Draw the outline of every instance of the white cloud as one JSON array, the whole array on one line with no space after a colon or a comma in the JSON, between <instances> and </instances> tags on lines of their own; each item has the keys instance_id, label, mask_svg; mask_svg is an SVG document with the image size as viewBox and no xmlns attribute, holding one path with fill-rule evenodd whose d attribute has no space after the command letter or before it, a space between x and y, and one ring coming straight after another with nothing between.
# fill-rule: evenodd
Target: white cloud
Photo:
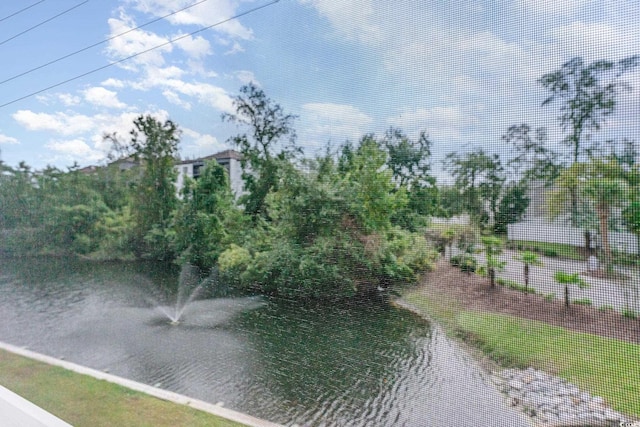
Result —
<instances>
[{"instance_id":1,"label":"white cloud","mask_svg":"<svg viewBox=\"0 0 640 427\"><path fill-rule=\"evenodd\" d=\"M419 108L413 111L408 111L388 119L389 125L401 128L410 134L417 135L418 131L425 130L434 140L441 141L463 141L467 135L468 129L480 121L473 113L469 113L461 110L460 106L437 106L429 108Z\"/></svg>"},{"instance_id":2,"label":"white cloud","mask_svg":"<svg viewBox=\"0 0 640 427\"><path fill-rule=\"evenodd\" d=\"M168 88L183 95L194 97L200 102L211 106L223 112L227 112L231 113L235 111L233 104L233 100L224 89L207 83L195 82L197 83L190 83L175 79L170 79L162 82L161 86Z\"/></svg>"},{"instance_id":3,"label":"white cloud","mask_svg":"<svg viewBox=\"0 0 640 427\"><path fill-rule=\"evenodd\" d=\"M361 136L369 130L368 128L373 122L372 118L355 107L350 105L329 103L310 103L302 105L303 113L301 116L304 126L301 126L304 140L321 145L328 141L341 142L348 140L354 141L359 140Z\"/></svg>"},{"instance_id":4,"label":"white cloud","mask_svg":"<svg viewBox=\"0 0 640 427\"><path fill-rule=\"evenodd\" d=\"M261 86L257 80L253 72L246 70L241 70L234 73L235 78L242 84L245 85L252 83L258 87L262 87Z\"/></svg>"},{"instance_id":5,"label":"white cloud","mask_svg":"<svg viewBox=\"0 0 640 427\"><path fill-rule=\"evenodd\" d=\"M175 14L167 18L169 22L175 25L195 25L204 27L212 25L233 17L238 13L237 5L243 3L230 0L211 0ZM185 1L165 0L133 0L134 5L139 11L157 16L162 16L196 2L192 0ZM213 30L235 38L247 40L253 37L252 31L241 24L237 18L226 23L214 27Z\"/></svg>"},{"instance_id":6,"label":"white cloud","mask_svg":"<svg viewBox=\"0 0 640 427\"><path fill-rule=\"evenodd\" d=\"M576 12L592 0L564 0L560 1L556 0L517 0L515 4L516 8L522 12L520 13L551 15L569 15Z\"/></svg>"},{"instance_id":7,"label":"white cloud","mask_svg":"<svg viewBox=\"0 0 640 427\"><path fill-rule=\"evenodd\" d=\"M90 163L99 161L104 158L104 154L102 151L91 148L82 138L76 138L78 139L66 140L53 140L46 144L45 147L61 155L68 161L76 161L84 163Z\"/></svg>"},{"instance_id":8,"label":"white cloud","mask_svg":"<svg viewBox=\"0 0 640 427\"><path fill-rule=\"evenodd\" d=\"M0 144L19 144L19 142L16 138L12 137L2 134L0 134Z\"/></svg>"},{"instance_id":9,"label":"white cloud","mask_svg":"<svg viewBox=\"0 0 640 427\"><path fill-rule=\"evenodd\" d=\"M186 52L189 57L199 59L203 57L211 54L211 47L208 41L199 35L195 37L178 34L173 38L183 37L178 40L175 43L179 48Z\"/></svg>"},{"instance_id":10,"label":"white cloud","mask_svg":"<svg viewBox=\"0 0 640 427\"><path fill-rule=\"evenodd\" d=\"M183 137L187 137L188 139L192 140L194 146L200 149L204 149L210 151L221 151L225 149L225 145L219 142L217 138L209 134L202 134L194 130L186 128L182 128L182 133Z\"/></svg>"},{"instance_id":11,"label":"white cloud","mask_svg":"<svg viewBox=\"0 0 640 427\"><path fill-rule=\"evenodd\" d=\"M121 80L113 78L108 78L108 79L100 83L103 86L118 88L124 88L126 83Z\"/></svg>"},{"instance_id":12,"label":"white cloud","mask_svg":"<svg viewBox=\"0 0 640 427\"><path fill-rule=\"evenodd\" d=\"M138 116L150 114L161 122L169 119L169 114L164 110L137 112L130 111L115 115L111 114L98 114L91 116L81 114L51 113L35 113L29 110L20 110L13 115L14 119L27 130L34 131L45 131L64 136L75 136L69 141L74 141L73 144L64 145L61 141L57 140L51 143L53 148L75 147L79 151L82 146L78 141L83 141L91 140L95 150L101 152L103 157L110 148L110 143L102 139L105 133L115 133L125 140L129 139L129 132L133 127L133 122Z\"/></svg>"},{"instance_id":13,"label":"white cloud","mask_svg":"<svg viewBox=\"0 0 640 427\"><path fill-rule=\"evenodd\" d=\"M99 106L110 108L115 108L122 109L126 107L126 104L118 100L116 92L108 90L103 87L98 86L96 87L92 87L83 91L84 99L88 102L94 105Z\"/></svg>"},{"instance_id":14,"label":"white cloud","mask_svg":"<svg viewBox=\"0 0 640 427\"><path fill-rule=\"evenodd\" d=\"M136 25L132 19L123 13L121 13L120 19L112 18L108 20L110 31L110 39L106 49L108 54L113 58L117 60L126 58L139 53L146 52L129 60L119 64L122 68L135 69L131 64L162 66L165 61L162 53L171 52L173 48L168 39L151 32L140 30L133 30ZM123 35L114 38L119 34Z\"/></svg>"},{"instance_id":15,"label":"white cloud","mask_svg":"<svg viewBox=\"0 0 640 427\"><path fill-rule=\"evenodd\" d=\"M63 135L70 135L79 134L91 130L94 126L94 120L89 116L78 114L71 115L60 112L51 114L49 113L36 113L30 110L20 110L15 113L12 116L18 123L27 129L33 131L51 131Z\"/></svg>"},{"instance_id":16,"label":"white cloud","mask_svg":"<svg viewBox=\"0 0 640 427\"><path fill-rule=\"evenodd\" d=\"M380 42L382 38L382 32L374 17L374 5L372 0L351 1L337 0L299 0L304 4L308 4L314 7L318 12L322 16L329 20L338 33L347 38L367 44Z\"/></svg>"},{"instance_id":17,"label":"white cloud","mask_svg":"<svg viewBox=\"0 0 640 427\"><path fill-rule=\"evenodd\" d=\"M620 59L624 56L632 55L637 53L637 47L640 42L640 29L635 25L631 27L604 22L589 22L577 21L554 28L550 33L551 38L558 49L565 54L566 61L575 56L581 56L588 60L609 59Z\"/></svg>"},{"instance_id":18,"label":"white cloud","mask_svg":"<svg viewBox=\"0 0 640 427\"><path fill-rule=\"evenodd\" d=\"M188 102L184 101L180 98L178 94L173 91L169 90L164 90L162 93L169 102L175 105L181 106L187 110L191 110L191 104Z\"/></svg>"}]
</instances>

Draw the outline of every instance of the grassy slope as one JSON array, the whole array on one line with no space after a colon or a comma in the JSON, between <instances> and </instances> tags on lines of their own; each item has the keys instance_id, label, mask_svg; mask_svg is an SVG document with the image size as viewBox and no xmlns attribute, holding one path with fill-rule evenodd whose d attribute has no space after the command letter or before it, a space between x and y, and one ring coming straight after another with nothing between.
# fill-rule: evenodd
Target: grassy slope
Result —
<instances>
[{"instance_id":1,"label":"grassy slope","mask_svg":"<svg viewBox=\"0 0 640 427\"><path fill-rule=\"evenodd\" d=\"M531 366L542 369L566 379L595 395L601 396L616 410L631 415L640 416L640 346L614 339L610 339L588 334L574 332L558 327L505 315L467 311L457 308L454 301L448 301L441 296L426 298L422 292L414 290L406 292L403 298L430 316L434 317L444 325L448 331L457 333L482 350L494 360L504 366L526 367Z\"/></svg>"},{"instance_id":2,"label":"grassy slope","mask_svg":"<svg viewBox=\"0 0 640 427\"><path fill-rule=\"evenodd\" d=\"M76 427L103 427L120 426L143 427L207 426L220 427L239 427L243 425L213 415L180 405L158 399L117 385L35 361L0 350L0 384L34 403Z\"/></svg>"}]
</instances>

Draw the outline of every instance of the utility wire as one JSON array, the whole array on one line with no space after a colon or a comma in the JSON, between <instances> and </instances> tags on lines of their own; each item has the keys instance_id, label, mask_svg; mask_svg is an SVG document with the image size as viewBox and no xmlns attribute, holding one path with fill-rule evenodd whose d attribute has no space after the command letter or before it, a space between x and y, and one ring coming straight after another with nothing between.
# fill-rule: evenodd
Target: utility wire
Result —
<instances>
[{"instance_id":1,"label":"utility wire","mask_svg":"<svg viewBox=\"0 0 640 427\"><path fill-rule=\"evenodd\" d=\"M0 46L18 37L55 19L87 3L90 0L86 0L60 13L25 30L1 42L0 41Z\"/></svg>"},{"instance_id":2,"label":"utility wire","mask_svg":"<svg viewBox=\"0 0 640 427\"><path fill-rule=\"evenodd\" d=\"M209 0L202 0L193 4L165 15L156 19L152 20L141 25L105 39L73 52L48 62L15 75L4 80L0 81L0 85L31 73L68 58L83 52L129 33L147 26L188 9L207 1Z\"/></svg>"},{"instance_id":3,"label":"utility wire","mask_svg":"<svg viewBox=\"0 0 640 427\"><path fill-rule=\"evenodd\" d=\"M51 89L65 84L110 67L154 50L174 43L180 40L194 35L236 19L250 14L279 2L281 0L273 0L268 3L258 6L223 20L190 33L185 34L161 44L137 53L131 55L116 61L94 69L52 85L2 104L0 104L0 108L2 108Z\"/></svg>"},{"instance_id":4,"label":"utility wire","mask_svg":"<svg viewBox=\"0 0 640 427\"><path fill-rule=\"evenodd\" d=\"M0 18L0 22L4 21L25 11L45 1L46 0L41 0L31 5L17 11L9 15L2 18Z\"/></svg>"}]
</instances>

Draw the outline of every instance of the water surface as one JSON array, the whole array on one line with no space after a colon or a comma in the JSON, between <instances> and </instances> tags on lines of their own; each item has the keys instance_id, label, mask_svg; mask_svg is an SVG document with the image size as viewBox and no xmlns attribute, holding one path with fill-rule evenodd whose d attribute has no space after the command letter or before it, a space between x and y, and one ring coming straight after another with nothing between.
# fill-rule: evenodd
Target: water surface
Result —
<instances>
[{"instance_id":1,"label":"water surface","mask_svg":"<svg viewBox=\"0 0 640 427\"><path fill-rule=\"evenodd\" d=\"M486 381L485 375L463 351L425 321L406 311L374 305L321 307L269 301L260 297L210 298L195 301L188 306L180 324L172 326L157 305L168 305L175 294L179 271L147 264L88 263L62 259L0 260L0 340L128 378L214 403L287 425L332 426L529 426L525 418L505 406L503 399Z\"/></svg>"}]
</instances>

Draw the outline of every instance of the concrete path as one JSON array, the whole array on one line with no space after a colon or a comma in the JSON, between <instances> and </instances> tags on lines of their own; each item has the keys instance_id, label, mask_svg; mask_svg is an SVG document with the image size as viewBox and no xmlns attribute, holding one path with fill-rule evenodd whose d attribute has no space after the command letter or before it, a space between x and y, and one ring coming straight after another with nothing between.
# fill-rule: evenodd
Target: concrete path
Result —
<instances>
[{"instance_id":1,"label":"concrete path","mask_svg":"<svg viewBox=\"0 0 640 427\"><path fill-rule=\"evenodd\" d=\"M631 268L621 268L617 271L629 277L627 281L597 278L586 274L588 270L586 261L569 260L552 257L539 256L544 266L530 266L529 286L533 288L539 293L546 295L555 294L556 299L563 299L564 286L556 283L553 278L556 271L564 271L568 273L579 273L589 286L586 290L570 285L569 292L571 301L578 299L589 299L595 307L609 306L619 311L627 308L640 314L640 275ZM506 250L501 254L500 259L506 262L505 269L497 273L497 277L513 280L524 285L524 266L522 262L515 259L518 255L518 251ZM485 263L484 254L477 254L476 258L479 264Z\"/></svg>"}]
</instances>

